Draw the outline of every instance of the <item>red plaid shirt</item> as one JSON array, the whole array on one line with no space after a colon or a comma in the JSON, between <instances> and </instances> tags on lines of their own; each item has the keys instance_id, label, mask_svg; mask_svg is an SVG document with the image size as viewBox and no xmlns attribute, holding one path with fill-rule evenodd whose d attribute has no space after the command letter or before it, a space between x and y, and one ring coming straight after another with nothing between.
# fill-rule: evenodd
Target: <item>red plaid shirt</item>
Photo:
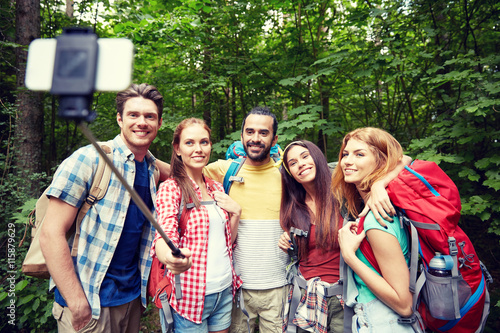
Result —
<instances>
[{"instance_id":1,"label":"red plaid shirt","mask_svg":"<svg viewBox=\"0 0 500 333\"><path fill-rule=\"evenodd\" d=\"M171 178L161 184L157 193L156 206L158 217L158 222L175 245L181 248L189 248L192 254L192 267L181 275L181 287L183 296L181 300L175 299L175 288L174 275L169 271L167 275L171 282L173 289L169 304L182 316L195 323L201 323L201 318L204 306L204 299L205 293L209 227L209 217L207 208L203 206L190 209L185 231L179 243L178 222L178 215L181 198L181 191L176 181ZM232 269L233 283L233 296L242 283L241 279L236 275L232 262L232 250L230 225L228 215L224 210L226 219L225 238ZM224 191L221 184L205 177L208 194L213 198L213 191ZM193 181L191 181L200 201L202 197L201 191L198 185ZM157 231L150 254L154 257L156 241L161 237Z\"/></svg>"}]
</instances>

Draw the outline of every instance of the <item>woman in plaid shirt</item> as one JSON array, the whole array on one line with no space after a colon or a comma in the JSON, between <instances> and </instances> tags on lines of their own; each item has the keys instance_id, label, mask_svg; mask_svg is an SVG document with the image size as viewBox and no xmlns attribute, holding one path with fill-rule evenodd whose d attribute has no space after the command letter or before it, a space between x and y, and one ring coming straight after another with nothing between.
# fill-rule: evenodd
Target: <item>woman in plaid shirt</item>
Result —
<instances>
[{"instance_id":1,"label":"woman in plaid shirt","mask_svg":"<svg viewBox=\"0 0 500 333\"><path fill-rule=\"evenodd\" d=\"M181 121L174 133L170 178L160 185L157 195L157 204L158 222L174 244L180 247L185 258L174 258L165 242L157 232L151 253L157 256L159 260L167 265L167 275L174 287L169 301L173 310L174 329L181 332L228 332L231 321L232 298L242 282L235 274L232 263L232 243L236 237L241 209L237 203L225 194L221 184L203 176L202 170L209 160L211 149L210 130L203 120L192 118ZM179 235L178 214L182 195L184 197L185 209L189 210L185 229ZM180 274L182 294L182 299L176 299L175 292L174 274Z\"/></svg>"}]
</instances>

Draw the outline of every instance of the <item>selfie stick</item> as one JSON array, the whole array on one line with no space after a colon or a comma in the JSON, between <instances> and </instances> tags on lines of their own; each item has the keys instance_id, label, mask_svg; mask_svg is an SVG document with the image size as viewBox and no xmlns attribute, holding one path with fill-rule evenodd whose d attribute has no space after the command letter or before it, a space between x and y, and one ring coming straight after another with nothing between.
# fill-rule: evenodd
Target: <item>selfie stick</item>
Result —
<instances>
[{"instance_id":1,"label":"selfie stick","mask_svg":"<svg viewBox=\"0 0 500 333\"><path fill-rule=\"evenodd\" d=\"M59 96L59 117L68 120L74 120L83 133L97 150L106 163L116 175L119 180L130 194L136 204L144 215L160 234L172 251L173 255L177 257L183 257L179 250L171 241L157 222L149 209L135 190L124 178L104 152L91 132L82 121L93 122L96 118L96 113L90 109L95 86L97 71L99 48L97 35L89 28L72 27L74 28L65 28L63 34L57 37L57 41L54 62L54 68L50 93Z\"/></svg>"}]
</instances>

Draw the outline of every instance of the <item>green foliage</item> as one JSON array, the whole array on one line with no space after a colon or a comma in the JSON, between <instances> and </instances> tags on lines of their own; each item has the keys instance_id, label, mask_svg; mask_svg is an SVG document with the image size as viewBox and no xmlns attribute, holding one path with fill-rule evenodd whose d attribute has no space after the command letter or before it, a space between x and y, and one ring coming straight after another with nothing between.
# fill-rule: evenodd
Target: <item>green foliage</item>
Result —
<instances>
[{"instance_id":1,"label":"green foliage","mask_svg":"<svg viewBox=\"0 0 500 333\"><path fill-rule=\"evenodd\" d=\"M55 332L55 322L51 313L53 300L53 296L48 293L48 280L42 280L24 276L21 272L22 263L30 241L30 229L27 224L27 216L34 208L37 199L29 199L22 195L17 196L9 195L16 191L12 188L18 179L11 175L0 191L0 196L4 205L7 209L0 212L0 217L5 222L5 227L0 230L1 255L0 262L3 289L0 293L0 306L5 309L9 308L10 317L0 323L0 330L20 331L24 330L31 331ZM29 181L41 181L43 185L45 175L33 175L25 179ZM20 246L20 239L24 239L23 246Z\"/></svg>"},{"instance_id":2,"label":"green foliage","mask_svg":"<svg viewBox=\"0 0 500 333\"><path fill-rule=\"evenodd\" d=\"M15 301L15 310L9 313L16 315L9 317L9 321L3 323L0 329L14 331L30 330L38 332L57 332L55 320L52 315L53 296L48 293L48 280L40 280L32 278L24 278L15 284L15 288L0 292L0 305L4 308L12 307L13 301Z\"/></svg>"},{"instance_id":3,"label":"green foliage","mask_svg":"<svg viewBox=\"0 0 500 333\"><path fill-rule=\"evenodd\" d=\"M279 119L279 142L282 146L295 139L307 139L317 143L329 157L338 155L340 140L346 132L361 126L382 127L396 136L411 157L435 161L456 182L462 197L462 226L474 242L480 257L490 268L498 266L500 231L499 171L500 157L499 137L500 57L498 53L500 2L487 0L454 2L424 0L410 1L333 1L329 0L292 2L278 1L163 1L147 0L139 6L130 0L102 1L105 11L96 12L89 1L76 2L75 7L82 12L70 19L60 10L63 0L42 3L42 33L44 37L56 37L64 26L76 24L93 26L101 37L125 37L133 40L136 50L134 61L134 83L146 82L156 85L165 97L163 125L150 150L163 160L170 161L173 128L183 119L192 116L205 119L212 129L213 143L212 160L223 157L228 146L240 137L241 122L246 112L256 105L268 105ZM45 123L44 157L47 175L64 158L78 147L87 143L72 124L56 119L57 101L48 95L44 99ZM15 191L14 182L6 182L6 176L14 172L10 166L12 158L5 149L8 137L3 137L0 164L4 172L0 195L5 211L0 211L2 220L9 221L27 199ZM100 140L107 140L117 134L114 94L95 94L94 103L100 117L90 126ZM15 81L13 62L14 38L1 40L0 82L8 102L14 102ZM10 121L17 111L8 105L2 112L0 128L11 130ZM3 5L2 18L9 22L14 16L7 5ZM14 36L13 30L5 29L3 36ZM493 292L493 305L498 302L499 293ZM491 318L491 327L500 324ZM500 272L494 269L493 273L497 280Z\"/></svg>"},{"instance_id":4,"label":"green foliage","mask_svg":"<svg viewBox=\"0 0 500 333\"><path fill-rule=\"evenodd\" d=\"M0 218L3 226L0 230L0 275L3 288L0 292L0 306L7 311L0 325L0 331L29 331L48 332L55 331L55 322L51 314L53 298L48 292L48 281L41 280L25 277L21 272L21 266L30 241L30 228L27 228L27 217L34 207L37 199L28 198L26 194L18 190L17 184L21 181L37 184L41 189L47 185L48 180L46 174L28 174L13 167L12 159L13 159L12 133L15 128L10 125L15 115L15 109L6 103L0 110L0 118L6 120L0 124L7 130L3 132L0 143L0 170L2 171L0 179L0 200L2 204L0 210ZM21 239L24 239L24 245L20 247Z\"/></svg>"},{"instance_id":5,"label":"green foliage","mask_svg":"<svg viewBox=\"0 0 500 333\"><path fill-rule=\"evenodd\" d=\"M288 112L289 119L281 121L279 125L279 130L278 134L281 142L285 143L286 142L292 141L297 138L298 133L300 133L300 138L314 141L315 137L310 137L310 133L314 134L315 130L320 126L326 125L327 121L324 119L320 119L320 114L322 110L322 107L318 105L306 105L293 109Z\"/></svg>"}]
</instances>

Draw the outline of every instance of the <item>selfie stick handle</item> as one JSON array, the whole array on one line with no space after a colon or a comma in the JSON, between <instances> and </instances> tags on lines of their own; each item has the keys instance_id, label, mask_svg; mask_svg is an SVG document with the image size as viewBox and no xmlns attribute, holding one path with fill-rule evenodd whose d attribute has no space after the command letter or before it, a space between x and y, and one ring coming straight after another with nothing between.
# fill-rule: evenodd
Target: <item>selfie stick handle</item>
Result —
<instances>
[{"instance_id":1,"label":"selfie stick handle","mask_svg":"<svg viewBox=\"0 0 500 333\"><path fill-rule=\"evenodd\" d=\"M132 198L141 211L148 220L160 234L161 236L172 251L173 256L181 258L185 258L180 251L173 243L163 230L154 217L151 212L142 199L135 190L134 188L129 185L125 179L107 156L100 146L90 130L88 128L85 123L79 121L78 126L83 133L87 138L93 145L97 150L101 158L105 159L104 160L115 174L126 189L131 195Z\"/></svg>"}]
</instances>

